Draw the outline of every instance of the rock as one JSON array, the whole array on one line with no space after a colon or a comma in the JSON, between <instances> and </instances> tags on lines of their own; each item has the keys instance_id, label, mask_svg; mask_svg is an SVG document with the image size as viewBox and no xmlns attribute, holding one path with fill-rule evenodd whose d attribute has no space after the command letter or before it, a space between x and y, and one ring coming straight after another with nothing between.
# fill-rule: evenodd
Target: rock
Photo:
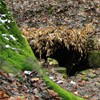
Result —
<instances>
[{"instance_id":1,"label":"rock","mask_svg":"<svg viewBox=\"0 0 100 100\"><path fill-rule=\"evenodd\" d=\"M95 51L97 50L93 51L90 51L89 50L87 59L88 61L88 65L91 67L95 68L99 68L100 66L100 51Z\"/></svg>"},{"instance_id":2,"label":"rock","mask_svg":"<svg viewBox=\"0 0 100 100\"><path fill-rule=\"evenodd\" d=\"M24 71L24 74L29 75L33 72L31 71Z\"/></svg>"},{"instance_id":3,"label":"rock","mask_svg":"<svg viewBox=\"0 0 100 100\"><path fill-rule=\"evenodd\" d=\"M74 85L78 84L76 82L72 81L71 80L70 84Z\"/></svg>"},{"instance_id":4,"label":"rock","mask_svg":"<svg viewBox=\"0 0 100 100\"><path fill-rule=\"evenodd\" d=\"M55 68L55 71L59 73L67 75L66 74L66 68L62 67L59 67Z\"/></svg>"},{"instance_id":5,"label":"rock","mask_svg":"<svg viewBox=\"0 0 100 100\"><path fill-rule=\"evenodd\" d=\"M89 73L89 71L88 70L85 70L80 72L82 75L85 75Z\"/></svg>"},{"instance_id":6,"label":"rock","mask_svg":"<svg viewBox=\"0 0 100 100\"><path fill-rule=\"evenodd\" d=\"M53 65L54 67L59 66L58 61L52 58L47 58L47 63L48 61L49 65Z\"/></svg>"},{"instance_id":7,"label":"rock","mask_svg":"<svg viewBox=\"0 0 100 100\"><path fill-rule=\"evenodd\" d=\"M84 77L83 75L82 80L88 81L89 80L85 75Z\"/></svg>"},{"instance_id":8,"label":"rock","mask_svg":"<svg viewBox=\"0 0 100 100\"><path fill-rule=\"evenodd\" d=\"M97 76L96 74L90 73L89 72L88 77L93 78Z\"/></svg>"}]
</instances>

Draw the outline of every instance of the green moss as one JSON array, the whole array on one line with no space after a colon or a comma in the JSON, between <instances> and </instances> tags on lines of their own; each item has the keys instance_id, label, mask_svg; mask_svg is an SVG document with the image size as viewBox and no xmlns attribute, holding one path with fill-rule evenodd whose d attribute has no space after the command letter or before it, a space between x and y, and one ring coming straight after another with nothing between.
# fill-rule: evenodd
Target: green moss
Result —
<instances>
[{"instance_id":1,"label":"green moss","mask_svg":"<svg viewBox=\"0 0 100 100\"><path fill-rule=\"evenodd\" d=\"M88 54L88 65L91 67L96 68L100 67L100 51L89 51Z\"/></svg>"},{"instance_id":2,"label":"green moss","mask_svg":"<svg viewBox=\"0 0 100 100\"><path fill-rule=\"evenodd\" d=\"M66 68L64 67L59 67L57 68L54 69L59 73L64 74L66 74Z\"/></svg>"},{"instance_id":3,"label":"green moss","mask_svg":"<svg viewBox=\"0 0 100 100\"><path fill-rule=\"evenodd\" d=\"M8 12L10 11L8 11L6 6L3 0L1 0L0 3L0 16L1 14L0 19L1 17L0 26L0 59L3 58L4 60L2 64L0 65L0 69L2 69L8 72L13 72L11 71L10 71L13 67L20 71L21 70L32 70L33 68L34 63L32 64L33 63L28 60L30 59L34 59L35 62L36 59L33 54L30 47L29 46L25 38L22 36L20 31L18 27L12 17L11 13ZM10 37L11 34L16 40L15 40L11 38ZM4 67L3 63L4 65L5 62L9 63L4 66L6 67ZM1 22L4 21L6 22ZM7 38L9 39L6 39Z\"/></svg>"},{"instance_id":4,"label":"green moss","mask_svg":"<svg viewBox=\"0 0 100 100\"><path fill-rule=\"evenodd\" d=\"M85 70L81 71L81 74L88 74L89 72L89 70Z\"/></svg>"},{"instance_id":5,"label":"green moss","mask_svg":"<svg viewBox=\"0 0 100 100\"><path fill-rule=\"evenodd\" d=\"M64 100L85 100L81 98L77 96L76 96L73 94L63 89L58 85L49 79L47 76L43 75L43 78L49 86L55 90L62 98Z\"/></svg>"},{"instance_id":6,"label":"green moss","mask_svg":"<svg viewBox=\"0 0 100 100\"><path fill-rule=\"evenodd\" d=\"M83 75L82 80L88 81L89 80L87 76L84 76Z\"/></svg>"}]
</instances>

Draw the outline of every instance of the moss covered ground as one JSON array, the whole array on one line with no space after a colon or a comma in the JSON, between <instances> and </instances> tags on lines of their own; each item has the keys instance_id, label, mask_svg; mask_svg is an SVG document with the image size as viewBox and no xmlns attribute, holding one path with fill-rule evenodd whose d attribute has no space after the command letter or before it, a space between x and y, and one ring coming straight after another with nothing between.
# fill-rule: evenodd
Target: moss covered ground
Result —
<instances>
[{"instance_id":1,"label":"moss covered ground","mask_svg":"<svg viewBox=\"0 0 100 100\"><path fill-rule=\"evenodd\" d=\"M0 3L0 67L1 65L0 69L7 70L5 71L10 72L14 71L10 69L14 69L17 68L17 70L24 70L24 69L28 70L32 70L32 69L34 65L35 64L31 62L31 58L33 60L35 60L34 56L28 44L23 36L22 36L20 31L15 22L11 16L11 14L6 8L6 7L5 3L1 0Z\"/></svg>"},{"instance_id":2,"label":"moss covered ground","mask_svg":"<svg viewBox=\"0 0 100 100\"><path fill-rule=\"evenodd\" d=\"M93 68L100 68L100 51L94 50L93 51L89 51L88 54L87 60L88 62L88 66L92 67Z\"/></svg>"}]
</instances>

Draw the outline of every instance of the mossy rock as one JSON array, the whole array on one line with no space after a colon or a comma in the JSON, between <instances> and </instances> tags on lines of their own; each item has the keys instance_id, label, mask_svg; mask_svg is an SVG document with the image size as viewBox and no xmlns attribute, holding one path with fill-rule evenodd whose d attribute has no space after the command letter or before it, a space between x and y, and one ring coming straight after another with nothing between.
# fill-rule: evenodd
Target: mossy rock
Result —
<instances>
[{"instance_id":1,"label":"mossy rock","mask_svg":"<svg viewBox=\"0 0 100 100\"><path fill-rule=\"evenodd\" d=\"M59 67L54 69L56 70L54 71L58 71L57 72L62 74L66 74L66 68L64 67Z\"/></svg>"},{"instance_id":2,"label":"mossy rock","mask_svg":"<svg viewBox=\"0 0 100 100\"><path fill-rule=\"evenodd\" d=\"M16 73L21 70L32 70L36 61L35 57L32 52L31 49L26 40L22 35L20 31L13 18L12 17L11 13L9 12L3 0L1 0L0 3L0 69L1 69L7 72L11 72L15 74Z\"/></svg>"},{"instance_id":3,"label":"mossy rock","mask_svg":"<svg viewBox=\"0 0 100 100\"><path fill-rule=\"evenodd\" d=\"M89 50L87 59L88 61L88 65L91 67L95 68L99 68L100 66L100 51L90 51Z\"/></svg>"},{"instance_id":4,"label":"mossy rock","mask_svg":"<svg viewBox=\"0 0 100 100\"><path fill-rule=\"evenodd\" d=\"M50 65L57 67L59 66L58 61L52 58L47 58L47 63Z\"/></svg>"},{"instance_id":5,"label":"mossy rock","mask_svg":"<svg viewBox=\"0 0 100 100\"><path fill-rule=\"evenodd\" d=\"M81 74L86 75L89 73L89 70L84 70L80 72Z\"/></svg>"}]
</instances>

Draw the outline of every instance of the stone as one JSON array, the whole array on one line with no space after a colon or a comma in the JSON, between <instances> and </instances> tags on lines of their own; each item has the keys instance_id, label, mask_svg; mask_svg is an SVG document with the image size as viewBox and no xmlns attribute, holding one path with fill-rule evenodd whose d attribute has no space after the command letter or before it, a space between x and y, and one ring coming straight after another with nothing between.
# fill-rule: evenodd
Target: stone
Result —
<instances>
[{"instance_id":1,"label":"stone","mask_svg":"<svg viewBox=\"0 0 100 100\"><path fill-rule=\"evenodd\" d=\"M93 78L97 77L96 76L96 74L90 73L89 72L88 77Z\"/></svg>"},{"instance_id":2,"label":"stone","mask_svg":"<svg viewBox=\"0 0 100 100\"><path fill-rule=\"evenodd\" d=\"M88 81L89 80L88 77L84 76L83 75L82 80Z\"/></svg>"},{"instance_id":3,"label":"stone","mask_svg":"<svg viewBox=\"0 0 100 100\"><path fill-rule=\"evenodd\" d=\"M89 51L88 54L87 58L88 66L95 68L99 68L100 66L100 51L94 50L96 51Z\"/></svg>"},{"instance_id":4,"label":"stone","mask_svg":"<svg viewBox=\"0 0 100 100\"><path fill-rule=\"evenodd\" d=\"M66 68L62 67L58 67L54 69L56 70L55 71L62 74L66 74Z\"/></svg>"},{"instance_id":5,"label":"stone","mask_svg":"<svg viewBox=\"0 0 100 100\"><path fill-rule=\"evenodd\" d=\"M52 58L47 58L47 61L49 65L56 67L57 66L58 67L59 66L58 61Z\"/></svg>"}]
</instances>

